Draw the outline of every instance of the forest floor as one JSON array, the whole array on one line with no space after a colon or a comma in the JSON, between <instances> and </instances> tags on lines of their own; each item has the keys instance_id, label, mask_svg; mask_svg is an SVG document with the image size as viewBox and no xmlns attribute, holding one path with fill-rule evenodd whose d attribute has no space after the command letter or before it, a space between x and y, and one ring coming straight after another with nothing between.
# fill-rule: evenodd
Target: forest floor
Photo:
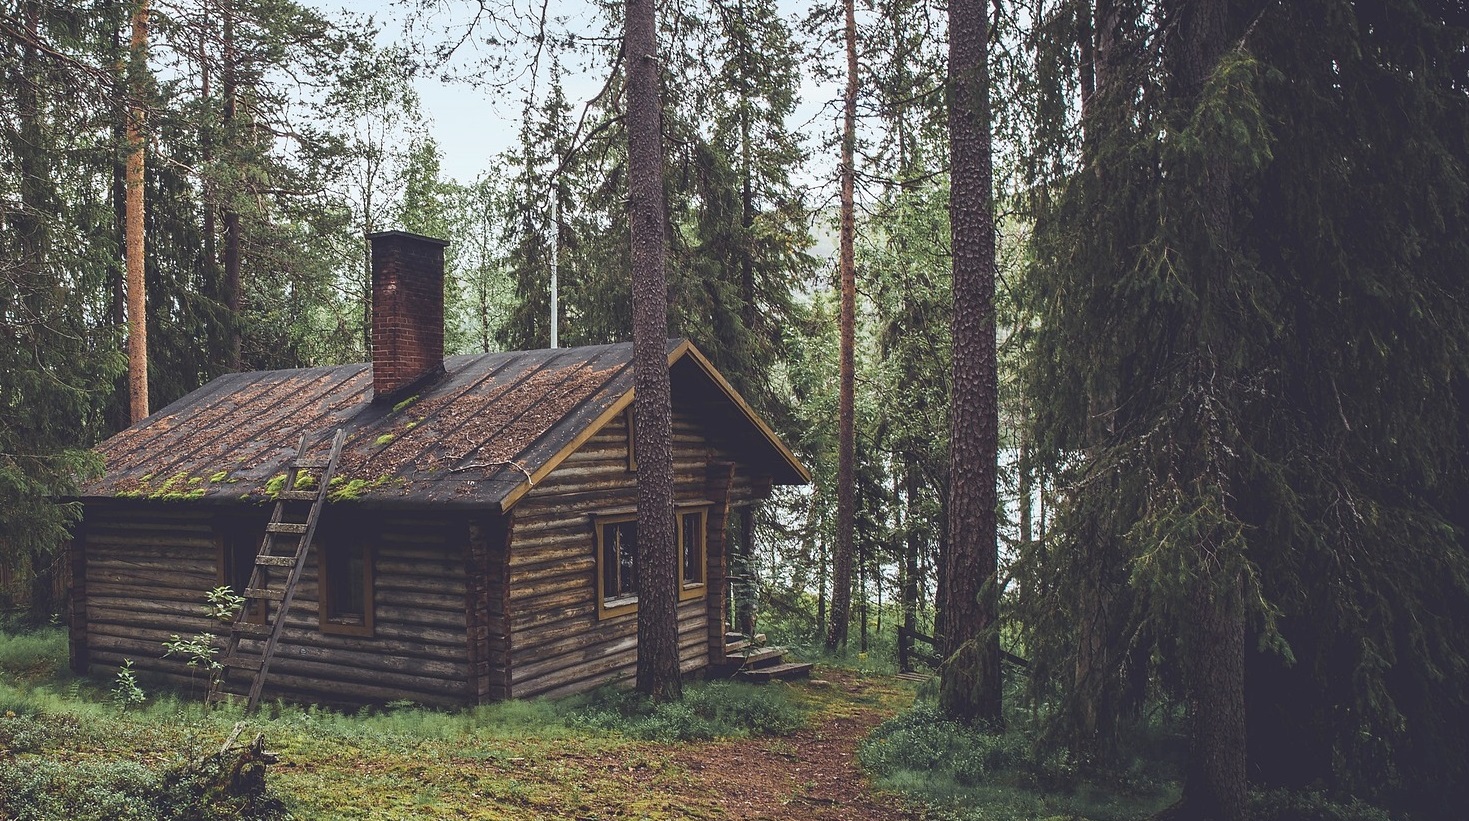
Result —
<instances>
[{"instance_id":1,"label":"forest floor","mask_svg":"<svg viewBox=\"0 0 1469 821\"><path fill-rule=\"evenodd\" d=\"M874 793L857 759L856 749L876 725L912 701L911 688L885 677L857 676L842 670L824 669L819 678L803 685L807 688L826 688L832 695L804 729L788 737L763 737L689 745L676 756L682 765L706 778L711 795L728 817L746 819L787 819L873 821L917 818L917 814L894 795Z\"/></svg>"},{"instance_id":2,"label":"forest floor","mask_svg":"<svg viewBox=\"0 0 1469 821\"><path fill-rule=\"evenodd\" d=\"M313 818L654 819L730 819L886 821L919 817L894 794L874 794L857 760L856 748L875 725L912 703L912 687L889 677L863 676L828 668L812 681L788 685L794 697L812 710L806 726L790 735L689 742L651 742L612 737L528 734L448 749L429 743L410 755L361 747L344 756L329 755L315 742L282 737L280 764L271 768L269 782L274 790L288 797L297 816Z\"/></svg>"},{"instance_id":3,"label":"forest floor","mask_svg":"<svg viewBox=\"0 0 1469 821\"><path fill-rule=\"evenodd\" d=\"M790 732L706 741L654 741L585 721L574 709L554 702L510 702L455 714L407 707L356 716L279 704L246 719L237 710L207 711L192 694L157 693L124 711L109 701L108 680L71 678L64 672L64 637L33 638L1 636L0 669L0 782L0 816L76 818L149 817L118 813L108 803L131 806L136 784L215 751L237 721L244 721L243 740L262 734L279 761L268 768L267 784L297 819L654 819L772 819L882 821L922 817L920 811L896 794L876 792L862 771L856 749L874 726L913 704L916 685L889 676L821 666L811 680L731 693L764 710L777 701L804 723ZM723 691L711 686L705 702Z\"/></svg>"}]
</instances>

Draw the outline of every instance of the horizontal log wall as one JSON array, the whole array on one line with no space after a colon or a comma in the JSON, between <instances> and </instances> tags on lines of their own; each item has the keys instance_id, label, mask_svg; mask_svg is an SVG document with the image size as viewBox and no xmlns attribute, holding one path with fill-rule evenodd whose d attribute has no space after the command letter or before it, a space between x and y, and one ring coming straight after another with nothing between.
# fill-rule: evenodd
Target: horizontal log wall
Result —
<instances>
[{"instance_id":1,"label":"horizontal log wall","mask_svg":"<svg viewBox=\"0 0 1469 821\"><path fill-rule=\"evenodd\" d=\"M371 518L353 511L349 524L325 515L318 529L318 541L354 533L368 540L373 549L375 626L372 636L326 635L318 629L317 551L312 549L267 680L264 697L347 705L403 699L431 705L458 706L473 700L466 626L466 561L463 548L467 525L434 518ZM94 668L114 669L130 658L138 671L199 687L200 673L191 674L183 659L164 658L162 644L174 634L227 633L227 628L205 617L205 593L219 584L217 519L206 511L192 513L140 505L87 511L84 552L85 580L84 630L87 658ZM248 685L248 674L237 674L228 689L241 690ZM489 594L491 612L503 612L498 589ZM504 632L504 624L489 624L487 632Z\"/></svg>"},{"instance_id":2,"label":"horizontal log wall","mask_svg":"<svg viewBox=\"0 0 1469 821\"><path fill-rule=\"evenodd\" d=\"M587 690L608 682L622 682L635 678L637 617L635 613L599 620L596 598L596 544L593 515L636 506L636 474L627 470L627 427L624 415L618 415L567 459L514 508L509 563L510 687L513 697L560 696ZM673 452L677 503L711 500L710 463L731 459L711 446L697 422L675 409ZM681 669L688 674L709 665L710 625L706 598L720 596L720 581L711 575L705 597L681 602L678 609ZM761 492L744 468L736 468L731 484L731 497L747 502Z\"/></svg>"}]
</instances>

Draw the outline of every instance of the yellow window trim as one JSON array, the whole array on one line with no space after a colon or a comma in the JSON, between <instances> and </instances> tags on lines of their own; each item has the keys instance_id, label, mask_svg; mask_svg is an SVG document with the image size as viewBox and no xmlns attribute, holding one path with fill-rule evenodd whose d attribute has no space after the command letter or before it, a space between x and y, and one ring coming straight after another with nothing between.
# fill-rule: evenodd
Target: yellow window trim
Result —
<instances>
[{"instance_id":1,"label":"yellow window trim","mask_svg":"<svg viewBox=\"0 0 1469 821\"><path fill-rule=\"evenodd\" d=\"M675 559L679 602L696 600L707 596L708 542L708 515L709 503L675 505L675 544L678 549ZM606 600L604 565L605 555L603 531L605 526L636 520L636 514L623 512L625 508L592 515L595 549L596 595L599 621L638 612L637 595ZM706 581L685 583L682 549L683 539L683 516L690 513L698 513L704 529L699 558L701 565L701 576Z\"/></svg>"}]
</instances>

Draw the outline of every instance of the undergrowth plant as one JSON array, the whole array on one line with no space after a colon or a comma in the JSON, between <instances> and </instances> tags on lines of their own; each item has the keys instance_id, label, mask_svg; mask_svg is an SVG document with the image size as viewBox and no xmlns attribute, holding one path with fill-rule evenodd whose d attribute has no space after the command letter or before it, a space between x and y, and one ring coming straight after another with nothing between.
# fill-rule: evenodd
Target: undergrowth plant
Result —
<instances>
[{"instance_id":1,"label":"undergrowth plant","mask_svg":"<svg viewBox=\"0 0 1469 821\"><path fill-rule=\"evenodd\" d=\"M210 632L202 632L186 638L174 633L162 645L165 649L164 657L174 656L183 658L190 671L190 680L189 691L191 696L195 689L195 679L197 671L204 671L211 686L215 678L222 672L223 668L217 658L218 649L215 645L217 637Z\"/></svg>"},{"instance_id":2,"label":"undergrowth plant","mask_svg":"<svg viewBox=\"0 0 1469 821\"><path fill-rule=\"evenodd\" d=\"M1099 821L1124 821L1150 815L1174 799L1174 784L1153 777L1146 769L1110 774L1102 782L1076 767L1064 753L1039 747L1023 725L999 734L983 732L945 718L930 701L922 703L879 726L859 749L859 759L881 787L914 796L932 807L933 817L954 821L1019 821L1060 815Z\"/></svg>"},{"instance_id":3,"label":"undergrowth plant","mask_svg":"<svg viewBox=\"0 0 1469 821\"><path fill-rule=\"evenodd\" d=\"M211 632L205 631L188 638L175 634L163 643L165 657L174 656L184 658L186 665L190 670L190 694L194 689L194 676L197 671L205 672L208 682L206 693L214 687L223 672L223 666L217 658L219 637ZM207 592L205 612L210 619L223 625L228 625L233 622L247 600L228 586L219 586Z\"/></svg>"},{"instance_id":4,"label":"undergrowth plant","mask_svg":"<svg viewBox=\"0 0 1469 821\"><path fill-rule=\"evenodd\" d=\"M143 703L146 699L146 695L139 685L133 667L132 659L125 659L121 668L117 671L111 691L112 700L119 712L126 712L130 707Z\"/></svg>"},{"instance_id":5,"label":"undergrowth plant","mask_svg":"<svg viewBox=\"0 0 1469 821\"><path fill-rule=\"evenodd\" d=\"M683 700L675 702L656 702L637 692L605 686L580 700L573 700L568 721L572 727L587 727L622 733L636 738L658 741L682 741L757 735L786 735L805 724L805 711L790 699L784 688L766 687L731 681L717 681L685 689Z\"/></svg>"},{"instance_id":6,"label":"undergrowth plant","mask_svg":"<svg viewBox=\"0 0 1469 821\"><path fill-rule=\"evenodd\" d=\"M206 593L207 614L212 620L227 625L233 622L246 601L244 597L235 593L232 587L226 586L219 586Z\"/></svg>"}]
</instances>

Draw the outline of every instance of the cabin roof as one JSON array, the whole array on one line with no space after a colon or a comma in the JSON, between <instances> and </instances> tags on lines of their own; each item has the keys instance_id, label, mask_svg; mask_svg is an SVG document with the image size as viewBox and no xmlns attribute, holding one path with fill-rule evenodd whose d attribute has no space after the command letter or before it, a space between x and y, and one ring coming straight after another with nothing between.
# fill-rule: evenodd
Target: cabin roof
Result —
<instances>
[{"instance_id":1,"label":"cabin roof","mask_svg":"<svg viewBox=\"0 0 1469 821\"><path fill-rule=\"evenodd\" d=\"M229 374L216 379L97 446L107 465L103 476L83 484L80 495L85 500L132 498L244 502L268 500L304 434L308 439L308 458L325 459L336 428L347 430L331 498L381 506L489 508L503 512L633 400L632 344L622 344L448 357L443 375L397 405L373 402L371 366L364 364ZM668 348L674 405L707 420L709 435L781 485L809 482L809 472L690 341L671 339Z\"/></svg>"}]
</instances>

